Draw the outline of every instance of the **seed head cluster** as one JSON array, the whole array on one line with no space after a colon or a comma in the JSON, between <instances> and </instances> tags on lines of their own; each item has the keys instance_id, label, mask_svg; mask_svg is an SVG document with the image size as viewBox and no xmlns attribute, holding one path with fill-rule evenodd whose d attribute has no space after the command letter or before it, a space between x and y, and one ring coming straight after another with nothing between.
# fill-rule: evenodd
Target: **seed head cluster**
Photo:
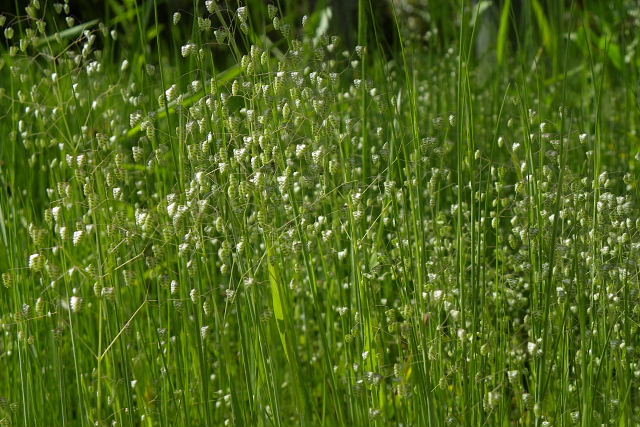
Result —
<instances>
[{"instance_id":1,"label":"seed head cluster","mask_svg":"<svg viewBox=\"0 0 640 427\"><path fill-rule=\"evenodd\" d=\"M553 109L521 98L506 82L496 86L507 95L499 111L490 101L494 89L478 89L473 112L447 109L461 101L454 82L460 63L456 49L447 49L423 76L411 77L398 61L384 64L384 77L372 72L373 46L346 47L338 37L306 30L315 18L306 16L301 26L280 15L277 3L266 5L264 20L277 43L255 36L250 4L230 11L223 1L207 0L194 17L194 35L178 42L174 57L182 68L154 56L112 59L102 51L119 38L117 29L101 25L74 32L72 42L47 35L42 3L32 0L21 18L0 15L10 62L0 64L0 72L13 86L0 88L16 119L6 139L19 146L33 172L33 203L6 212L20 251L1 277L7 301L0 316L2 357L34 358L18 366L56 387L39 392L45 401L58 385L79 401L70 405L88 420L113 424L199 422L210 424L315 423L324 420L315 400L322 398L333 422L379 424L462 424L469 420L544 425L583 422L585 407L593 424L609 424L628 413L636 424L640 372L635 346L640 318L638 267L640 231L637 202L637 160L619 161L571 105ZM217 69L215 51L228 48L237 62L223 73ZM76 27L67 2L51 6L71 30ZM0 382L0 396L9 392L15 405L31 405L10 387ZM19 412L0 407L0 414L19 424ZM435 28L420 40L406 39L411 44L440 38ZM170 20L177 29L188 16L176 11ZM82 388L91 392L81 399L75 395ZM46 354L58 362L38 362ZM564 401L549 398L559 392Z\"/></svg>"}]
</instances>

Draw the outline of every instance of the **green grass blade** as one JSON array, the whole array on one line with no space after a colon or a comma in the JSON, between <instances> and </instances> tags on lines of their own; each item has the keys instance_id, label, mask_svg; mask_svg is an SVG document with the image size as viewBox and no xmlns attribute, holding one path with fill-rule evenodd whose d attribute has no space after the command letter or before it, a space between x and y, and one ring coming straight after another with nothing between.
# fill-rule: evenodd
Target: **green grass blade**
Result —
<instances>
[{"instance_id":1,"label":"green grass blade","mask_svg":"<svg viewBox=\"0 0 640 427\"><path fill-rule=\"evenodd\" d=\"M511 8L511 0L506 0L501 11L499 28L496 48L496 52L498 64L503 64L504 60L505 51L509 30L509 19Z\"/></svg>"},{"instance_id":2,"label":"green grass blade","mask_svg":"<svg viewBox=\"0 0 640 427\"><path fill-rule=\"evenodd\" d=\"M542 7L539 0L530 0L533 2L531 3L538 25L539 29L542 35L543 44L553 55L554 43L554 33L549 23Z\"/></svg>"}]
</instances>

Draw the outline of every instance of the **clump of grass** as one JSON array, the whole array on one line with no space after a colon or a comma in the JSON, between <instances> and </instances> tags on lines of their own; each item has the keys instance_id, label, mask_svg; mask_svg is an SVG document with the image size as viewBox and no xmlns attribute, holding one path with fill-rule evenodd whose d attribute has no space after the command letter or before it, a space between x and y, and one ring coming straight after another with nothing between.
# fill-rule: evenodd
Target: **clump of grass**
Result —
<instances>
[{"instance_id":1,"label":"clump of grass","mask_svg":"<svg viewBox=\"0 0 640 427\"><path fill-rule=\"evenodd\" d=\"M458 12L435 8L424 18L428 24L456 12L458 21L421 39L408 39L402 24L407 8L391 1L399 52L389 60L369 2L360 1L358 46L351 48L312 24L318 15L295 22L275 4L253 11L251 3L237 8L211 0L192 11L194 30L185 37L180 13L172 16L172 50L156 39L148 43L144 21L160 32L157 3L131 10L139 34L128 36L104 23L77 24L64 4L47 5L31 0L24 16L0 15L7 46L0 59L3 143L0 147L0 268L4 285L0 305L0 357L9 369L0 373L0 418L5 425L444 425L630 425L638 422L637 324L639 232L635 132L637 110L620 111L617 106L630 100L616 88L634 83L638 65L628 60L621 82L609 74L614 64L587 39L559 44L545 57L537 51L495 66L496 79L486 81L487 63L471 55L480 12L463 2ZM629 138L626 151L611 144L623 135Z\"/></svg>"}]
</instances>

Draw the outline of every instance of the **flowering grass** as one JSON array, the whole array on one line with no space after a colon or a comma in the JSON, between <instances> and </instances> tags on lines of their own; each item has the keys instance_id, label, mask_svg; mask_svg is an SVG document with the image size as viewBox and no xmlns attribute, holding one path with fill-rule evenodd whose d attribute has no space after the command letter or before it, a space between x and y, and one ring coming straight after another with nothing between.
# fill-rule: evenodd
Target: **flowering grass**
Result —
<instances>
[{"instance_id":1,"label":"flowering grass","mask_svg":"<svg viewBox=\"0 0 640 427\"><path fill-rule=\"evenodd\" d=\"M640 38L640 9L632 2L616 1L606 6L530 0L519 17L510 2L420 2L423 13L411 12L411 1L358 0L354 47L328 32L331 9L321 5L298 18L294 2L194 2L192 8L163 17L160 1L113 2L113 17L82 23L73 18L68 4L34 0L0 16L0 218L0 423L5 426L303 425L414 426L462 425L579 426L640 424L640 366L638 362L640 219L638 208L638 60L635 54ZM498 15L499 31L486 42L487 16ZM389 15L391 34L375 18L380 6Z\"/></svg>"}]
</instances>

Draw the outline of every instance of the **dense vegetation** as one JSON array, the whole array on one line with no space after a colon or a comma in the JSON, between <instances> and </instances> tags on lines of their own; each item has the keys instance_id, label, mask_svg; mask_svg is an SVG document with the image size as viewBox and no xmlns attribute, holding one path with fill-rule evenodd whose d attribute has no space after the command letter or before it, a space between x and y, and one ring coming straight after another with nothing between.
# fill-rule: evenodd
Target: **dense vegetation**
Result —
<instances>
[{"instance_id":1,"label":"dense vegetation","mask_svg":"<svg viewBox=\"0 0 640 427\"><path fill-rule=\"evenodd\" d=\"M96 19L80 22L69 3L34 0L12 4L0 11L0 391L1 426L335 425L380 426L494 425L579 426L640 424L640 335L639 96L640 5L633 1L499 1L359 0L339 14L335 2L209 0L188 2L116 0L103 3Z\"/></svg>"}]
</instances>

